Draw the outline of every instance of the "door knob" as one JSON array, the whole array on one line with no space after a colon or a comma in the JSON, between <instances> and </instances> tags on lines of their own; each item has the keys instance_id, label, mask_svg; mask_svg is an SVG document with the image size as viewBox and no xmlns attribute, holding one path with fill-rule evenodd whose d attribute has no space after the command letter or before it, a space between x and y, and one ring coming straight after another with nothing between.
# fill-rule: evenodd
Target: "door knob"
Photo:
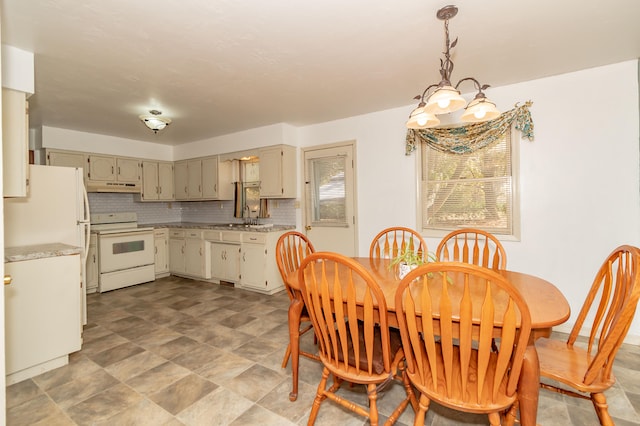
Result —
<instances>
[{"instance_id":1,"label":"door knob","mask_svg":"<svg viewBox=\"0 0 640 426\"><path fill-rule=\"evenodd\" d=\"M305 226L305 230L311 230L311 226L310 225L306 225L308 226Z\"/></svg>"},{"instance_id":2,"label":"door knob","mask_svg":"<svg viewBox=\"0 0 640 426\"><path fill-rule=\"evenodd\" d=\"M12 276L10 275L5 275L4 278L4 285L10 285L12 281Z\"/></svg>"}]
</instances>

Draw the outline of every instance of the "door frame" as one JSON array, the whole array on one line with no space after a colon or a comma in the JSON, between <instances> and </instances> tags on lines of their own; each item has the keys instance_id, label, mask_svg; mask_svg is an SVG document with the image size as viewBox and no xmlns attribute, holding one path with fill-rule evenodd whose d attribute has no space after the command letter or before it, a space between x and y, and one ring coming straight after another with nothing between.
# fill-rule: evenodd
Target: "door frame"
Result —
<instances>
[{"instance_id":1,"label":"door frame","mask_svg":"<svg viewBox=\"0 0 640 426\"><path fill-rule=\"evenodd\" d=\"M357 141L355 139L325 144L303 147L300 148L301 168L301 203L301 231L306 235L306 226L308 225L307 208L307 189L305 180L307 163L305 162L306 152L343 147L350 147L352 153L353 171L352 188L353 217L352 222L353 228L354 256L359 256L359 221L357 197Z\"/></svg>"}]
</instances>

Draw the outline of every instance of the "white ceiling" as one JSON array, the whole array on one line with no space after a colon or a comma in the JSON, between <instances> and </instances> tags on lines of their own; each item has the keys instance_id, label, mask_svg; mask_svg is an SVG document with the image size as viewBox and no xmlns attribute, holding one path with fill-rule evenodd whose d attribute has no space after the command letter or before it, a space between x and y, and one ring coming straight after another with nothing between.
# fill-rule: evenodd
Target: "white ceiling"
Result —
<instances>
[{"instance_id":1,"label":"white ceiling","mask_svg":"<svg viewBox=\"0 0 640 426\"><path fill-rule=\"evenodd\" d=\"M300 126L407 105L408 115L415 95L439 79L439 60L444 49L444 24L434 16L447 0L319 0L1 0L2 42L35 53L36 93L30 99L30 119L33 127L43 125L174 145L280 122ZM451 38L460 37L451 57L455 65L451 80L474 76L482 83L498 86L634 59L640 57L640 0L457 0L459 14L449 22ZM174 123L155 136L136 117L157 108ZM512 105L498 105L503 111ZM462 90L472 92L471 84Z\"/></svg>"}]
</instances>

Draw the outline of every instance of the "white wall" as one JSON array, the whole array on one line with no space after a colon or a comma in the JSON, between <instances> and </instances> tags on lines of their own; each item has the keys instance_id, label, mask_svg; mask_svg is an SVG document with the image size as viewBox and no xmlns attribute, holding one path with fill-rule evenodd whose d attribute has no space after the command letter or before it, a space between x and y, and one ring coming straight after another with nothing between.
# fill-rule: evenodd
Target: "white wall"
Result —
<instances>
[{"instance_id":1,"label":"white wall","mask_svg":"<svg viewBox=\"0 0 640 426\"><path fill-rule=\"evenodd\" d=\"M541 277L556 285L568 299L572 308L572 318L563 329L568 329L582 304L596 271L609 253L620 244L640 245L640 169L639 138L638 62L632 61L488 90L487 95L503 110L509 110L516 102L533 101L531 111L535 127L535 140L520 142L521 218L521 242L504 242L509 268ZM413 106L406 107L300 128L300 147L353 139L357 141L359 244L359 253L367 253L370 240L379 230L389 226L400 225L416 228L416 155L404 156L405 121ZM630 341L640 342L640 317L630 329ZM428 247L434 251L439 240L427 239Z\"/></svg>"},{"instance_id":2,"label":"white wall","mask_svg":"<svg viewBox=\"0 0 640 426\"><path fill-rule=\"evenodd\" d=\"M4 87L25 92L30 95L34 93L34 54L30 52L11 46L2 44L1 48L2 52L2 87Z\"/></svg>"},{"instance_id":3,"label":"white wall","mask_svg":"<svg viewBox=\"0 0 640 426\"><path fill-rule=\"evenodd\" d=\"M173 151L174 147L166 145L159 144L104 135L51 127L46 126L42 126L41 137L42 148L51 148L76 151L115 155L138 158L169 161L173 161Z\"/></svg>"}]
</instances>

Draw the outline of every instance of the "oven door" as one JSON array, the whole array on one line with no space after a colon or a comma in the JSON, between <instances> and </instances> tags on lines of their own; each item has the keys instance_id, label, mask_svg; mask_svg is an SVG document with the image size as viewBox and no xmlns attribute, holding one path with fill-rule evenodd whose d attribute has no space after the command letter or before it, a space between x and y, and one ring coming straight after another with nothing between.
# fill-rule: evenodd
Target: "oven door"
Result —
<instances>
[{"instance_id":1,"label":"oven door","mask_svg":"<svg viewBox=\"0 0 640 426\"><path fill-rule=\"evenodd\" d=\"M127 232L122 232L103 234L98 234L99 256L99 265L100 273L103 273L133 268L154 263L154 243L152 231L131 231Z\"/></svg>"}]
</instances>

